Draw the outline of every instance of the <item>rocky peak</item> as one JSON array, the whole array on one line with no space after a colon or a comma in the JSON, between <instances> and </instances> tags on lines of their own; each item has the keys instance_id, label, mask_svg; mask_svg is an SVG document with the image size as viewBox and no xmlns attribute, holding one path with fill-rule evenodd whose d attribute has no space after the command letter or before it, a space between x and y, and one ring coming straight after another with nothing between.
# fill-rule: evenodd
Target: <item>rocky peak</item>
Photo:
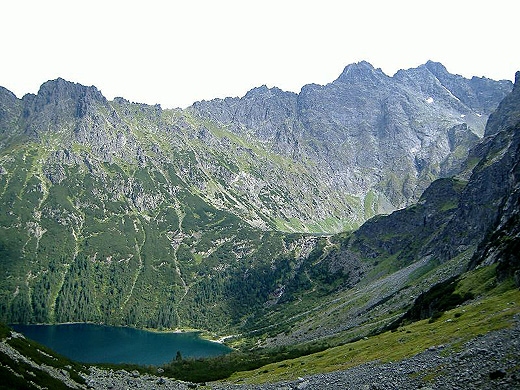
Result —
<instances>
[{"instance_id":1,"label":"rocky peak","mask_svg":"<svg viewBox=\"0 0 520 390\"><path fill-rule=\"evenodd\" d=\"M69 125L64 127L74 127L76 120L84 117L89 113L95 113L98 105L107 105L108 103L106 99L96 87L92 86L88 87L80 84L67 81L61 78L48 81L43 84L36 95L32 94L27 94L22 98L23 112L23 116L25 120L25 133L32 135L36 135L50 128L49 124L54 125L58 125L63 128L64 124L68 123Z\"/></svg>"},{"instance_id":2,"label":"rocky peak","mask_svg":"<svg viewBox=\"0 0 520 390\"><path fill-rule=\"evenodd\" d=\"M442 64L431 61L428 62L415 68L400 70L394 75L393 79L411 89L421 93L429 98L433 98L433 102L437 103L441 100L449 100L454 97L450 90L443 85L443 80L446 80L453 76L446 69Z\"/></svg>"},{"instance_id":3,"label":"rocky peak","mask_svg":"<svg viewBox=\"0 0 520 390\"><path fill-rule=\"evenodd\" d=\"M103 104L107 103L106 99L96 87L92 86L88 87L80 84L67 81L59 77L58 79L47 81L40 88L37 95L28 94L23 97L23 100L26 112L25 117L32 113L42 112L56 109L65 115L79 118L85 115L87 110L88 106L96 102Z\"/></svg>"},{"instance_id":4,"label":"rocky peak","mask_svg":"<svg viewBox=\"0 0 520 390\"><path fill-rule=\"evenodd\" d=\"M511 84L508 80L496 81L488 79L484 77L473 77L469 80L460 75L454 74L450 74L442 64L432 61L428 61L424 66L428 71L432 73L442 86L460 101L467 106L479 114L489 114L496 109L496 101L500 101L511 89Z\"/></svg>"},{"instance_id":5,"label":"rocky peak","mask_svg":"<svg viewBox=\"0 0 520 390\"><path fill-rule=\"evenodd\" d=\"M423 66L427 69L438 78L441 77L451 76L444 65L442 63L429 60L423 65Z\"/></svg>"},{"instance_id":6,"label":"rocky peak","mask_svg":"<svg viewBox=\"0 0 520 390\"><path fill-rule=\"evenodd\" d=\"M246 93L245 98L253 98L257 96L261 96L269 93L270 90L265 84L259 87L256 87L250 90Z\"/></svg>"},{"instance_id":7,"label":"rocky peak","mask_svg":"<svg viewBox=\"0 0 520 390\"><path fill-rule=\"evenodd\" d=\"M266 214L266 220L290 224L292 219L304 222L303 228L286 225L291 229L330 232L346 226L353 227L376 213L388 213L418 199L432 179L459 172L459 165L477 139L472 133L483 134L487 116L485 108L478 108L483 114L479 116L455 96L432 72L459 80L462 86L470 81L447 74L443 65L430 62L418 68L400 72L401 76L389 77L366 61L347 66L337 80L322 86L308 84L297 94L263 86L251 90L245 96L198 102L178 116L162 116L160 107L135 104L119 98L109 104L95 87L86 87L60 79L45 82L37 95L27 95L20 101L25 115L18 115L20 131L37 137L47 132L60 131L65 141L61 149L70 149L72 141L81 144L101 161L117 159L145 164L148 149L139 142L144 130L160 134L163 130L183 127L183 134L198 136L196 162L202 167L209 183L224 183L227 192L238 179L234 176L238 171L251 188L265 188L262 193L256 191L243 191L244 186L235 186L245 211L253 205ZM478 92L488 89L495 106L502 99L492 97L502 93L497 83L491 81L473 88ZM186 142L171 138L176 147ZM326 221L327 225L312 225L316 221ZM133 127L139 128L139 134L131 132ZM208 198L214 200L213 193L208 192ZM216 160L213 156L217 154L223 158Z\"/></svg>"},{"instance_id":8,"label":"rocky peak","mask_svg":"<svg viewBox=\"0 0 520 390\"><path fill-rule=\"evenodd\" d=\"M292 92L286 92L277 87L274 87L270 88L265 85L261 85L263 86L257 87L252 89L246 93L245 98L271 97L287 95L296 95Z\"/></svg>"},{"instance_id":9,"label":"rocky peak","mask_svg":"<svg viewBox=\"0 0 520 390\"><path fill-rule=\"evenodd\" d=\"M7 89L1 86L0 87L0 104L4 105L7 103L13 102L18 100L15 94L10 91Z\"/></svg>"},{"instance_id":10,"label":"rocky peak","mask_svg":"<svg viewBox=\"0 0 520 390\"><path fill-rule=\"evenodd\" d=\"M0 135L4 133L13 133L16 126L15 124L18 120L21 111L21 107L19 99L10 91L5 88L0 87Z\"/></svg>"},{"instance_id":11,"label":"rocky peak","mask_svg":"<svg viewBox=\"0 0 520 390\"><path fill-rule=\"evenodd\" d=\"M246 131L253 134L256 139L271 144L273 148L279 151L288 149L291 154L292 143L291 136L292 128L291 123L294 119L296 110L297 94L281 90L277 87L269 88L265 85L251 89L242 98L230 98L196 102L192 107L200 116L210 118L228 126L231 131L242 134Z\"/></svg>"},{"instance_id":12,"label":"rocky peak","mask_svg":"<svg viewBox=\"0 0 520 390\"><path fill-rule=\"evenodd\" d=\"M515 125L520 121L520 71L517 71L515 75L515 83L512 92L507 97L503 99L494 113L490 115L485 131L485 136L490 136Z\"/></svg>"},{"instance_id":13,"label":"rocky peak","mask_svg":"<svg viewBox=\"0 0 520 390\"><path fill-rule=\"evenodd\" d=\"M104 103L107 102L105 98L95 86L84 86L80 84L68 81L61 78L48 81L41 86L37 95L37 100L44 104L56 104L57 102L70 100L75 101L81 100L88 101L96 101Z\"/></svg>"},{"instance_id":14,"label":"rocky peak","mask_svg":"<svg viewBox=\"0 0 520 390\"><path fill-rule=\"evenodd\" d=\"M462 76L449 73L443 65L429 60L427 63L416 68L398 71L393 78L398 81L409 90L419 92L433 108L441 106L453 117L459 117L461 122L467 123L471 130L480 137L484 135L484 130L488 115L494 111L501 100L511 91L512 85L508 80L497 81L485 78L474 77L468 80Z\"/></svg>"},{"instance_id":15,"label":"rocky peak","mask_svg":"<svg viewBox=\"0 0 520 390\"><path fill-rule=\"evenodd\" d=\"M345 83L349 84L356 83L368 83L372 84L377 83L382 81L380 80L390 78L384 74L380 68L376 69L367 61L362 61L357 63L351 64L346 66L340 76L336 79L335 83Z\"/></svg>"},{"instance_id":16,"label":"rocky peak","mask_svg":"<svg viewBox=\"0 0 520 390\"><path fill-rule=\"evenodd\" d=\"M386 213L404 206L417 199L432 179L458 173L468 151L483 134L487 116L510 90L507 85L491 80L473 82L457 75L451 75L442 64L431 61L417 68L401 71L391 78L365 61L346 66L338 79L325 85L307 84L296 94L262 86L251 90L243 98L229 98L197 103L192 106L194 114L247 138L259 142L270 152L294 159L301 171L319 180L309 192L324 199L343 198L349 193L358 199L374 201L372 211ZM467 91L477 97L466 104L457 95ZM283 183L288 183L290 174L283 170Z\"/></svg>"}]
</instances>

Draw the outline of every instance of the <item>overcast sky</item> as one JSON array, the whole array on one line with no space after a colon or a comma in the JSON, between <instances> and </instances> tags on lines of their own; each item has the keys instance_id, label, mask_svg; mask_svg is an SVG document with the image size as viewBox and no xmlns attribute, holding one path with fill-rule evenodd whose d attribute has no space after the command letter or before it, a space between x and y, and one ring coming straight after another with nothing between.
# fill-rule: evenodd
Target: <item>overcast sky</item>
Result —
<instances>
[{"instance_id":1,"label":"overcast sky","mask_svg":"<svg viewBox=\"0 0 520 390\"><path fill-rule=\"evenodd\" d=\"M463 0L380 0L339 1L327 0L306 1L302 0L182 0L92 0L88 1L64 0L5 0L1 7L0 84L21 97L26 93L36 93L43 82L60 77L86 85L95 85L109 100L119 95L131 101L153 104L159 103L164 108L185 107L198 100L244 95L248 90L264 84L295 92L308 83L326 84L337 78L346 65L365 60L391 76L399 69L415 67L430 60L442 62L450 72L468 77L475 76L513 80L515 71L520 69L520 51L518 47L520 0L469 1Z\"/></svg>"}]
</instances>

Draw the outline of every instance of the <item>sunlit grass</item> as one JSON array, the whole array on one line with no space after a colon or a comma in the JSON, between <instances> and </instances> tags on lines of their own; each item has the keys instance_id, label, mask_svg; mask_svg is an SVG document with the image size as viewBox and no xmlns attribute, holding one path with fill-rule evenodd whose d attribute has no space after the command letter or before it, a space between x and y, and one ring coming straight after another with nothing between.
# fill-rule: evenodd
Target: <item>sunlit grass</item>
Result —
<instances>
[{"instance_id":1,"label":"sunlit grass","mask_svg":"<svg viewBox=\"0 0 520 390\"><path fill-rule=\"evenodd\" d=\"M295 359L270 364L253 371L236 373L230 377L228 381L244 383L258 383L275 382L285 380L294 380L302 376L347 369L367 362L376 361L385 362L396 361L413 356L432 346L449 344L456 346L479 335L492 331L508 327L512 324L513 316L520 313L520 292L517 288L492 297L484 298L456 308L446 312L434 322L425 319L382 334L340 346L321 352Z\"/></svg>"}]
</instances>

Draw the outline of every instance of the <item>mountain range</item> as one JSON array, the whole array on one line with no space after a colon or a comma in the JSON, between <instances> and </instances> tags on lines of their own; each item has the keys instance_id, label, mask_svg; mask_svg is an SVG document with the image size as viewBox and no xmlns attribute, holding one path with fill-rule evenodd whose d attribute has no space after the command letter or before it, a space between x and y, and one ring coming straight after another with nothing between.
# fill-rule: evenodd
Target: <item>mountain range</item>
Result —
<instances>
[{"instance_id":1,"label":"mountain range","mask_svg":"<svg viewBox=\"0 0 520 390\"><path fill-rule=\"evenodd\" d=\"M58 79L44 83L37 94L20 98L0 87L0 259L3 278L0 284L0 321L11 323L91 322L159 329L196 328L222 335L239 334L234 341L239 348L287 346L308 343L331 346L393 329L407 322L427 318L501 286L520 285L518 250L518 165L520 149L520 72L514 82L451 75L442 64L432 62L388 76L365 61L347 66L336 80L326 85L305 85L299 94L261 86L240 97L197 102L187 109L166 110L117 98L109 102L98 89ZM431 298L440 289L450 302ZM476 287L482 274L492 282Z\"/></svg>"}]
</instances>

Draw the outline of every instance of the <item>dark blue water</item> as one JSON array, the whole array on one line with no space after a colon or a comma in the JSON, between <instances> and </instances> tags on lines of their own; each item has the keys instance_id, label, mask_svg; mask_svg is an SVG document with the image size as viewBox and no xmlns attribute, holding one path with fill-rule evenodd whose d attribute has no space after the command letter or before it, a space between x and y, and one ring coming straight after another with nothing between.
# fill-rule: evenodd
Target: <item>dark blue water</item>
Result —
<instances>
[{"instance_id":1,"label":"dark blue water","mask_svg":"<svg viewBox=\"0 0 520 390\"><path fill-rule=\"evenodd\" d=\"M156 333L132 328L107 326L90 324L61 324L59 325L12 325L13 329L63 355L79 362L92 363L132 363L144 365L160 365L175 359L178 350L183 358L192 357L207 357L227 354L231 349L221 344L201 339L197 333Z\"/></svg>"}]
</instances>

